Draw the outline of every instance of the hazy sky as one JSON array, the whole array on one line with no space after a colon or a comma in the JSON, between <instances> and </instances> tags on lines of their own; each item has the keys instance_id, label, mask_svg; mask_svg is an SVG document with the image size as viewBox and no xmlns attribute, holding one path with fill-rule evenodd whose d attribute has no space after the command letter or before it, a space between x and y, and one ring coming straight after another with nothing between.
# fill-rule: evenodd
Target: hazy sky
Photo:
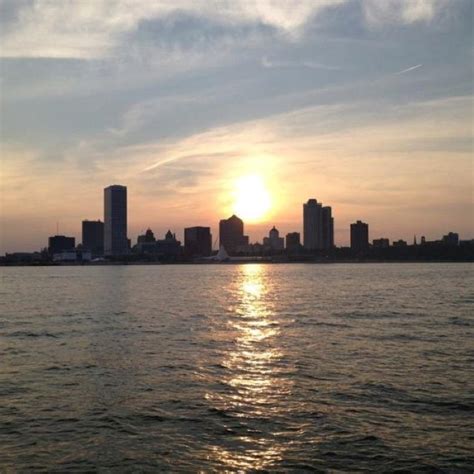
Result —
<instances>
[{"instance_id":1,"label":"hazy sky","mask_svg":"<svg viewBox=\"0 0 474 474\"><path fill-rule=\"evenodd\" d=\"M127 185L129 194L129 233L134 242L138 233L150 226L160 238L169 227L181 237L184 225L210 225L216 238L218 219L231 215L233 185L242 175L263 175L274 204L265 221L246 227L252 241L259 240L274 224L284 233L302 228L302 203L311 196L334 208L337 245L347 244L349 223L360 218L370 224L370 238L413 239L413 233L433 240L450 231L458 231L462 238L474 238L473 186L473 0L264 0L198 1L0 0L1 108L1 231L0 252L40 249L57 229L80 240L80 220L103 218L103 187L114 183Z\"/></svg>"}]
</instances>

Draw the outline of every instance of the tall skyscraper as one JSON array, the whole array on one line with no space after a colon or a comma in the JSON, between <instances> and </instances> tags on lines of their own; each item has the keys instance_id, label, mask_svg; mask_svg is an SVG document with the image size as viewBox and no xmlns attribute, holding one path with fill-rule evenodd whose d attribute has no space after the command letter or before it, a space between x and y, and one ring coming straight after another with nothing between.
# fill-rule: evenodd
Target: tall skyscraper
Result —
<instances>
[{"instance_id":1,"label":"tall skyscraper","mask_svg":"<svg viewBox=\"0 0 474 474\"><path fill-rule=\"evenodd\" d=\"M212 239L211 232L209 227L192 227L188 228L185 228L185 251L187 255L192 256L210 256L212 252Z\"/></svg>"},{"instance_id":2,"label":"tall skyscraper","mask_svg":"<svg viewBox=\"0 0 474 474\"><path fill-rule=\"evenodd\" d=\"M84 248L90 251L92 255L97 256L103 255L104 251L104 223L99 220L95 221L83 220L82 223L82 244Z\"/></svg>"},{"instance_id":3,"label":"tall skyscraper","mask_svg":"<svg viewBox=\"0 0 474 474\"><path fill-rule=\"evenodd\" d=\"M129 250L127 235L127 187L119 185L113 185L104 189L104 253L108 256L122 256L127 254Z\"/></svg>"},{"instance_id":4,"label":"tall skyscraper","mask_svg":"<svg viewBox=\"0 0 474 474\"><path fill-rule=\"evenodd\" d=\"M244 224L242 220L235 215L234 215L227 219L221 220L219 225L220 237L220 245L224 247L228 253L235 253L240 246L248 245L249 240L247 236L244 235Z\"/></svg>"},{"instance_id":5,"label":"tall skyscraper","mask_svg":"<svg viewBox=\"0 0 474 474\"><path fill-rule=\"evenodd\" d=\"M322 205L315 199L309 199L308 202L303 205L303 225L304 229L303 236L303 241L305 249L312 251L322 249L323 247L322 218Z\"/></svg>"},{"instance_id":6,"label":"tall skyscraper","mask_svg":"<svg viewBox=\"0 0 474 474\"><path fill-rule=\"evenodd\" d=\"M322 207L322 248L325 250L329 250L333 249L334 245L334 219L332 216L332 210L330 206Z\"/></svg>"},{"instance_id":7,"label":"tall skyscraper","mask_svg":"<svg viewBox=\"0 0 474 474\"><path fill-rule=\"evenodd\" d=\"M357 254L366 252L369 248L369 228L368 224L359 220L355 223L351 224L350 228L351 240L351 248L353 252Z\"/></svg>"}]
</instances>

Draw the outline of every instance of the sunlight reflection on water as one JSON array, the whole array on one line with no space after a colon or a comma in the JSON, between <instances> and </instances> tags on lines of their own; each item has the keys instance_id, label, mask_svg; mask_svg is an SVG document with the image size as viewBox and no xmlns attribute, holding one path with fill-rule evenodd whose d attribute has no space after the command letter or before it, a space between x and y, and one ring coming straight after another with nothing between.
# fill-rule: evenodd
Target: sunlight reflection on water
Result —
<instances>
[{"instance_id":1,"label":"sunlight reflection on water","mask_svg":"<svg viewBox=\"0 0 474 474\"><path fill-rule=\"evenodd\" d=\"M2 320L0 324L0 471L95 472L212 472L403 471L472 472L472 424L466 414L473 411L472 342L474 323L472 315L473 266L467 264L281 265L138 266L3 268L2 273Z\"/></svg>"},{"instance_id":2,"label":"sunlight reflection on water","mask_svg":"<svg viewBox=\"0 0 474 474\"><path fill-rule=\"evenodd\" d=\"M255 418L264 420L275 415L275 409L291 391L291 381L282 377L278 364L284 354L279 346L280 326L268 297L269 289L267 265L243 265L238 278L228 290L239 297L233 313L239 317L229 319L228 323L236 334L235 341L223 359L222 364L230 374L224 381L233 390L218 398L218 406L246 422ZM223 463L233 469L262 469L282 459L285 447L274 436L240 436L240 449L232 449L221 447L213 447L213 453ZM208 394L207 399L216 399L212 394Z\"/></svg>"}]
</instances>

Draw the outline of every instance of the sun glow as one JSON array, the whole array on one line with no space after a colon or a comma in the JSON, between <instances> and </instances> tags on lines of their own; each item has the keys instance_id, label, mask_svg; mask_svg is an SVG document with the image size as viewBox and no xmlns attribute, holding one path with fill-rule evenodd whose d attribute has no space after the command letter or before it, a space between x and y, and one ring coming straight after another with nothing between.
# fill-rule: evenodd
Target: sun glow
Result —
<instances>
[{"instance_id":1,"label":"sun glow","mask_svg":"<svg viewBox=\"0 0 474 474\"><path fill-rule=\"evenodd\" d=\"M271 207L271 200L269 191L268 191L262 178L257 175L241 177L236 183L235 190L234 212L245 221L259 221L267 214Z\"/></svg>"}]
</instances>

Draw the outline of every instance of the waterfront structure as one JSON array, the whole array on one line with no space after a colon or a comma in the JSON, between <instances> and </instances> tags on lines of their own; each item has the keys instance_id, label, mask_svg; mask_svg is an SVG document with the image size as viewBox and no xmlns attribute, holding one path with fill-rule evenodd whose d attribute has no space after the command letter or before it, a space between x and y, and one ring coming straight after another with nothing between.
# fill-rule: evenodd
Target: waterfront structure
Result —
<instances>
[{"instance_id":1,"label":"waterfront structure","mask_svg":"<svg viewBox=\"0 0 474 474\"><path fill-rule=\"evenodd\" d=\"M322 249L326 250L330 250L334 248L334 219L332 216L332 210L330 206L322 207Z\"/></svg>"},{"instance_id":2,"label":"waterfront structure","mask_svg":"<svg viewBox=\"0 0 474 474\"><path fill-rule=\"evenodd\" d=\"M303 242L305 249L309 251L322 250L330 250L334 248L334 219L332 215L332 208L329 206L324 206L315 199L310 199L303 206Z\"/></svg>"},{"instance_id":3,"label":"waterfront structure","mask_svg":"<svg viewBox=\"0 0 474 474\"><path fill-rule=\"evenodd\" d=\"M165 239L156 241L156 247L158 255L164 257L176 257L182 254L182 249L181 242L176 239L176 235L169 230L168 230L165 236Z\"/></svg>"},{"instance_id":4,"label":"waterfront structure","mask_svg":"<svg viewBox=\"0 0 474 474\"><path fill-rule=\"evenodd\" d=\"M355 254L363 253L367 252L369 248L369 228L368 224L358 220L357 222L350 225L351 249Z\"/></svg>"},{"instance_id":5,"label":"waterfront structure","mask_svg":"<svg viewBox=\"0 0 474 474\"><path fill-rule=\"evenodd\" d=\"M184 235L184 241L185 251L186 255L191 256L195 256L206 257L211 255L212 251L212 240L211 229L208 227L203 227L197 226L193 227L185 228Z\"/></svg>"},{"instance_id":6,"label":"waterfront structure","mask_svg":"<svg viewBox=\"0 0 474 474\"><path fill-rule=\"evenodd\" d=\"M442 240L443 244L450 246L458 246L459 244L459 234L457 233L449 232L448 234L443 236Z\"/></svg>"},{"instance_id":7,"label":"waterfront structure","mask_svg":"<svg viewBox=\"0 0 474 474\"><path fill-rule=\"evenodd\" d=\"M390 244L390 242L388 238L381 238L377 239L374 239L373 242L373 248L389 248Z\"/></svg>"},{"instance_id":8,"label":"waterfront structure","mask_svg":"<svg viewBox=\"0 0 474 474\"><path fill-rule=\"evenodd\" d=\"M136 245L133 249L134 253L142 254L156 254L156 240L154 234L149 227L145 233L145 234L138 236Z\"/></svg>"},{"instance_id":9,"label":"waterfront structure","mask_svg":"<svg viewBox=\"0 0 474 474\"><path fill-rule=\"evenodd\" d=\"M92 260L92 255L90 251L86 250L73 249L71 250L65 250L61 252L53 254L53 262L88 262Z\"/></svg>"},{"instance_id":10,"label":"waterfront structure","mask_svg":"<svg viewBox=\"0 0 474 474\"><path fill-rule=\"evenodd\" d=\"M288 233L286 236L286 250L289 252L295 252L301 249L300 233L296 232L291 232L293 233Z\"/></svg>"},{"instance_id":11,"label":"waterfront structure","mask_svg":"<svg viewBox=\"0 0 474 474\"><path fill-rule=\"evenodd\" d=\"M82 223L82 244L83 248L90 251L93 256L99 256L103 255L104 251L104 223L99 220L95 221L83 220Z\"/></svg>"},{"instance_id":12,"label":"waterfront structure","mask_svg":"<svg viewBox=\"0 0 474 474\"><path fill-rule=\"evenodd\" d=\"M75 237L69 237L61 235L57 235L49 237L48 242L48 254L52 255L66 251L73 250L75 247Z\"/></svg>"},{"instance_id":13,"label":"waterfront structure","mask_svg":"<svg viewBox=\"0 0 474 474\"><path fill-rule=\"evenodd\" d=\"M221 220L219 224L219 234L220 246L223 246L229 254L237 252L239 248L249 245L249 237L244 235L244 224L242 220L234 214L230 218Z\"/></svg>"},{"instance_id":14,"label":"waterfront structure","mask_svg":"<svg viewBox=\"0 0 474 474\"><path fill-rule=\"evenodd\" d=\"M273 251L280 251L284 250L284 238L279 237L279 232L274 225L273 228L269 232L269 236L263 239L263 244L264 248Z\"/></svg>"},{"instance_id":15,"label":"waterfront structure","mask_svg":"<svg viewBox=\"0 0 474 474\"><path fill-rule=\"evenodd\" d=\"M144 256L146 255L155 259L169 259L178 257L182 252L181 242L177 240L175 235L169 229L164 239L156 239L151 229L148 229L145 234L138 237L137 242L133 249L133 253Z\"/></svg>"},{"instance_id":16,"label":"waterfront structure","mask_svg":"<svg viewBox=\"0 0 474 474\"><path fill-rule=\"evenodd\" d=\"M127 236L127 187L119 185L113 185L104 189L104 252L106 256L122 256L128 254L129 246Z\"/></svg>"},{"instance_id":17,"label":"waterfront structure","mask_svg":"<svg viewBox=\"0 0 474 474\"><path fill-rule=\"evenodd\" d=\"M152 231L149 227L145 233L146 234L140 235L138 236L137 241L138 244L145 243L152 243L156 242L153 231Z\"/></svg>"},{"instance_id":18,"label":"waterfront structure","mask_svg":"<svg viewBox=\"0 0 474 474\"><path fill-rule=\"evenodd\" d=\"M308 202L303 205L303 242L306 250L311 251L322 249L322 243L323 239L322 234L322 204L318 203L316 199L309 199Z\"/></svg>"}]
</instances>

